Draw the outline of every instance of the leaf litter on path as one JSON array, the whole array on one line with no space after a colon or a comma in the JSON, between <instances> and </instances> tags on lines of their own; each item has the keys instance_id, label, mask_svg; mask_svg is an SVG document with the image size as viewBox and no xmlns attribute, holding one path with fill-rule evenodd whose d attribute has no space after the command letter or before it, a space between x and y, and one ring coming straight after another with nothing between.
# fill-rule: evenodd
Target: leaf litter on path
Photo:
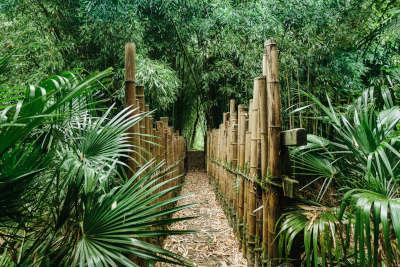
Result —
<instances>
[{"instance_id":1,"label":"leaf litter on path","mask_svg":"<svg viewBox=\"0 0 400 267\"><path fill-rule=\"evenodd\" d=\"M217 200L211 185L209 184L207 174L199 171L196 171L187 173L181 194L191 196L178 202L178 206L191 203L197 203L194 207L176 213L173 217L196 216L192 220L174 223L170 229L185 230L196 230L197 232L192 234L184 235L169 236L164 242L164 247L189 259L197 266L211 267L214 266L226 266L237 267L246 266L246 261L243 257L239 247L239 242L235 237L232 229L222 209ZM174 265L163 263L156 265L162 267L172 266Z\"/></svg>"}]
</instances>

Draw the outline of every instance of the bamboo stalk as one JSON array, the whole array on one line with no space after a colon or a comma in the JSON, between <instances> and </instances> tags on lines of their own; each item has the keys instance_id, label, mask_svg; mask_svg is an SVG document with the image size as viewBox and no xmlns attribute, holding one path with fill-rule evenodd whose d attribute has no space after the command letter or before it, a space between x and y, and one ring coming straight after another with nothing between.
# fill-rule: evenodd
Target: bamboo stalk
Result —
<instances>
[{"instance_id":1,"label":"bamboo stalk","mask_svg":"<svg viewBox=\"0 0 400 267\"><path fill-rule=\"evenodd\" d=\"M254 79L254 95L255 93L254 100L253 105L254 112L256 112L256 126L254 126L256 133L256 142L257 152L255 168L253 176L260 177L260 166L264 165L265 168L266 164L263 160L262 154L262 149L265 148L265 143L263 148L261 142L261 136L265 137L265 132L261 128L261 124L265 124L265 117L261 117L261 115L265 115L265 112L260 109L260 104L261 100L260 97L263 90L265 93L265 87L266 85L264 76ZM255 254L255 266L261 266L262 262L260 250L261 246L262 233L263 227L263 209L257 211L256 216L256 227L255 231L256 235L255 246L257 248L257 252ZM255 195L256 209L262 205L262 191L259 185L256 185Z\"/></svg>"},{"instance_id":2,"label":"bamboo stalk","mask_svg":"<svg viewBox=\"0 0 400 267\"><path fill-rule=\"evenodd\" d=\"M230 153L232 154L231 159L231 168L236 169L238 161L238 114L236 110L236 104L235 100L230 100L230 119L231 135L230 146L231 150ZM237 204L238 192L236 182L237 178L235 174L231 174L230 178L231 182L231 203L233 211L233 219L234 217L233 223L237 223L238 208ZM234 228L237 230L237 227Z\"/></svg>"},{"instance_id":3,"label":"bamboo stalk","mask_svg":"<svg viewBox=\"0 0 400 267\"><path fill-rule=\"evenodd\" d=\"M258 175L258 152L257 139L258 117L258 108L259 104L258 97L258 87L255 81L254 83L253 98L252 107L250 115L250 130L251 134L250 147L250 175L254 180ZM255 235L256 231L255 227L256 221L254 211L256 207L256 199L255 184L252 179L249 183L249 196L247 222L248 220L248 252L247 254L248 266L255 266L255 261L254 259L255 255L254 251L255 243Z\"/></svg>"},{"instance_id":4,"label":"bamboo stalk","mask_svg":"<svg viewBox=\"0 0 400 267\"><path fill-rule=\"evenodd\" d=\"M244 194L244 218L243 216L244 221L243 226L244 224L244 238L243 255L247 257L247 253L248 249L247 245L248 233L247 235L248 227L248 222L247 215L249 211L249 192L250 182L246 179L243 180L245 181L244 186L245 191ZM245 166L246 170L245 173L248 174L248 169L250 161L250 146L251 134L249 130L249 116L251 112L252 106L252 100L250 100L249 105L249 110L246 122L245 153Z\"/></svg>"},{"instance_id":5,"label":"bamboo stalk","mask_svg":"<svg viewBox=\"0 0 400 267\"><path fill-rule=\"evenodd\" d=\"M135 83L136 79L136 64L135 60L136 56L136 49L134 43L127 43L125 46L125 104L128 108L129 105L134 111L131 116L135 115L137 111L136 110L137 107L136 102L136 87ZM131 142L134 150L137 149L139 142L135 133L138 133L138 124L133 125L128 131L130 134ZM137 160L137 156L133 150L127 162L131 172L135 171L138 167Z\"/></svg>"},{"instance_id":6,"label":"bamboo stalk","mask_svg":"<svg viewBox=\"0 0 400 267\"><path fill-rule=\"evenodd\" d=\"M268 136L267 113L267 104L266 83L266 79L264 75L263 77L258 80L259 84L260 118L260 139L261 161L261 176L263 180L267 176L268 158ZM267 256L267 248L269 240L268 237L268 227L267 208L268 210L267 196L265 190L262 190L262 206L263 204L262 219L262 262ZM266 60L263 61L266 62Z\"/></svg>"},{"instance_id":7,"label":"bamboo stalk","mask_svg":"<svg viewBox=\"0 0 400 267\"><path fill-rule=\"evenodd\" d=\"M145 131L146 137L144 137L145 142L146 154L146 161L147 161L151 160L152 156L151 151L151 136L150 138L152 127L152 119L150 115L147 115L145 119ZM146 104L145 107L145 111L148 113L150 109L148 104Z\"/></svg>"},{"instance_id":8,"label":"bamboo stalk","mask_svg":"<svg viewBox=\"0 0 400 267\"><path fill-rule=\"evenodd\" d=\"M279 161L280 145L281 117L280 111L281 107L279 76L278 51L274 40L270 40L266 42L265 49L266 59L267 63L266 67L267 85L267 113L268 135L268 149L269 153L268 158L268 166L269 174L274 180L280 176L280 165ZM268 194L268 209L267 213L268 223L268 256L270 259L276 257L276 251L277 253L276 245L274 241L275 237L275 227L278 209L278 193L276 189L270 186Z\"/></svg>"},{"instance_id":9,"label":"bamboo stalk","mask_svg":"<svg viewBox=\"0 0 400 267\"><path fill-rule=\"evenodd\" d=\"M143 118L139 123L139 131L140 135L138 136L140 147L140 161L139 159L140 164L144 164L145 160L146 153L145 152L146 149L143 135L145 132L145 118ZM145 112L144 93L144 86L136 86L137 101L139 110L140 113Z\"/></svg>"},{"instance_id":10,"label":"bamboo stalk","mask_svg":"<svg viewBox=\"0 0 400 267\"><path fill-rule=\"evenodd\" d=\"M245 109L243 105L239 105L238 108L238 165L238 169L243 170L245 163L245 132L246 130L245 126L245 122L246 118ZM244 214L244 183L245 179L240 175L238 175L239 183L239 192L237 201L238 213L238 231L242 240L243 240L243 226L244 222L243 218Z\"/></svg>"},{"instance_id":11,"label":"bamboo stalk","mask_svg":"<svg viewBox=\"0 0 400 267\"><path fill-rule=\"evenodd\" d=\"M218 139L218 144L219 148L218 157L219 162L221 162L223 157L223 124L220 124ZM221 193L222 193L222 183L223 185L222 175L223 171L222 166L218 166L218 179L217 177L218 183L218 188Z\"/></svg>"}]
</instances>

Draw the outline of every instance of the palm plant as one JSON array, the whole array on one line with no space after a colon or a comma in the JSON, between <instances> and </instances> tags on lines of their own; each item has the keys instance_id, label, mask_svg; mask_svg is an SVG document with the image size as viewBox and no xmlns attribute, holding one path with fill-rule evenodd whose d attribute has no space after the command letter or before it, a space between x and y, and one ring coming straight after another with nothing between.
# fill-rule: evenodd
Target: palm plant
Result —
<instances>
[{"instance_id":1,"label":"palm plant","mask_svg":"<svg viewBox=\"0 0 400 267\"><path fill-rule=\"evenodd\" d=\"M307 266L330 265L360 265L377 266L381 263L391 266L399 265L400 220L399 168L400 158L400 147L398 126L400 119L400 108L394 104L390 91L383 90L381 96L375 95L373 90L366 90L354 103L341 112L333 107L329 98L327 98L328 106L322 104L314 95L306 94L309 98L322 113L322 119L330 124L334 133L331 138L309 136L307 145L293 150L292 154L298 174L304 177L313 177L307 186L320 180L320 191L316 199L318 206L303 206L282 216L280 234L281 252L286 251L286 255L290 255L291 245L296 236L303 235L304 241L304 259ZM326 208L324 200L329 189L334 190L339 199Z\"/></svg>"},{"instance_id":2,"label":"palm plant","mask_svg":"<svg viewBox=\"0 0 400 267\"><path fill-rule=\"evenodd\" d=\"M170 218L171 214L187 207L170 205L183 197L165 197L178 190L179 186L169 186L176 177L167 180L163 177L171 172L161 163L150 161L130 177L126 177L124 158L128 158L133 149L127 130L145 117L148 113L133 115L134 110L127 108L116 114L113 106L104 112L100 105L101 101L97 94L111 76L111 70L106 70L83 79L72 73L63 73L45 80L37 86L31 86L24 99L0 112L0 250L5 252L0 257L0 261L33 266L49 265L72 266L138 266L134 258L140 258L147 262L159 261L189 266L189 261L152 243L148 239L173 234L183 234L189 231L166 230L166 226L175 221L184 220L189 218Z\"/></svg>"}]
</instances>

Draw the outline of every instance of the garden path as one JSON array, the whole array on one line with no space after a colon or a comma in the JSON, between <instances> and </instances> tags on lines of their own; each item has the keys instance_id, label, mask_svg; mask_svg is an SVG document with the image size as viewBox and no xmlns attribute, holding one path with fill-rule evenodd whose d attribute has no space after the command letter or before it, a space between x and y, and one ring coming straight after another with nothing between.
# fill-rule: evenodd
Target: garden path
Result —
<instances>
[{"instance_id":1,"label":"garden path","mask_svg":"<svg viewBox=\"0 0 400 267\"><path fill-rule=\"evenodd\" d=\"M191 171L187 173L181 194L184 195L190 195L189 197L179 201L178 205L193 203L198 204L193 207L176 213L173 217L192 216L196 216L196 218L189 221L180 222L173 224L171 228L175 229L186 230L192 229L197 231L196 233L187 235L170 236L165 240L164 245L165 248L184 256L194 262L198 266L205 266L209 267L214 266L228 266L235 267L246 266L246 261L243 257L239 247L239 242L235 237L232 229L222 209L217 200L211 185L209 184L207 174L200 171ZM162 266L171 266L164 263Z\"/></svg>"}]
</instances>

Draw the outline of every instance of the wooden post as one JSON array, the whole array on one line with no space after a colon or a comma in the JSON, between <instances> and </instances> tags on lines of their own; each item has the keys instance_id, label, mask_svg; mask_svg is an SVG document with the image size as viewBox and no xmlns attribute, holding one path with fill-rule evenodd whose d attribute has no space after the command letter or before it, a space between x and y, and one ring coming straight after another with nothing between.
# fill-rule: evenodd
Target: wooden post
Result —
<instances>
[{"instance_id":1,"label":"wooden post","mask_svg":"<svg viewBox=\"0 0 400 267\"><path fill-rule=\"evenodd\" d=\"M255 227L256 221L254 211L256 207L256 185L254 181L258 176L258 147L257 143L258 121L258 108L259 104L258 97L258 86L256 82L254 82L252 109L250 115L250 130L251 134L250 149L250 172L249 174L251 178L249 189L249 196L248 217L247 215L248 223L248 239L247 241L249 245L248 258L248 266L255 266L255 255L254 251L255 245L255 235L256 231Z\"/></svg>"},{"instance_id":2,"label":"wooden post","mask_svg":"<svg viewBox=\"0 0 400 267\"><path fill-rule=\"evenodd\" d=\"M145 160L148 161L150 160L152 156L151 153L150 141L151 143L150 136L149 137L152 127L150 123L151 123L150 116L146 116L144 119L145 125L145 129L144 134L147 135L143 137L144 142L145 154ZM144 108L145 112L149 113L149 105L147 104L145 104Z\"/></svg>"},{"instance_id":3,"label":"wooden post","mask_svg":"<svg viewBox=\"0 0 400 267\"><path fill-rule=\"evenodd\" d=\"M230 144L231 162L231 166L234 170L237 168L238 158L238 121L238 114L236 110L236 104L235 100L230 100L230 117L231 137ZM233 211L233 222L237 224L237 218L238 213L237 206L237 197L238 193L236 186L236 179L237 181L236 175L232 174L230 175L231 185L231 200ZM235 230L237 229L235 226Z\"/></svg>"},{"instance_id":4,"label":"wooden post","mask_svg":"<svg viewBox=\"0 0 400 267\"><path fill-rule=\"evenodd\" d=\"M255 106L253 102L253 108L256 108L256 112L257 124L255 128L256 132L256 138L257 154L256 161L257 159L255 174L258 179L260 175L259 169L262 164L267 165L262 162L261 136L263 132L261 128L262 120L267 119L261 117L261 113L264 113L260 109L260 101L261 91L265 90L266 83L265 82L265 77L259 77L254 79L255 95L257 92L257 96L253 98L258 102ZM256 249L255 258L255 266L261 266L262 262L261 255L262 253L261 246L263 223L263 210L258 209L255 215L256 217L256 234L255 245ZM255 208L262 206L262 189L257 183L255 193L256 203Z\"/></svg>"},{"instance_id":5,"label":"wooden post","mask_svg":"<svg viewBox=\"0 0 400 267\"><path fill-rule=\"evenodd\" d=\"M223 129L222 125L224 124L220 124L218 131L218 162L221 163L222 163L223 145L222 138L223 140ZM217 187L220 192L222 192L222 167L223 166L219 165L217 167Z\"/></svg>"},{"instance_id":6,"label":"wooden post","mask_svg":"<svg viewBox=\"0 0 400 267\"><path fill-rule=\"evenodd\" d=\"M143 134L145 134L145 118L143 118L139 123L140 134L138 137L140 145L140 162L142 165L145 161L146 157L145 158L146 152L145 142ZM138 105L140 113L145 112L144 93L144 87L142 86L136 86L137 100Z\"/></svg>"},{"instance_id":7,"label":"wooden post","mask_svg":"<svg viewBox=\"0 0 400 267\"><path fill-rule=\"evenodd\" d=\"M244 183L245 181L244 188L245 189L244 196L244 218L243 216L244 221L243 226L244 224L244 240L245 242L243 248L243 255L247 256L248 249L247 245L248 235L248 224L249 202L249 194L250 182L245 176ZM249 129L250 119L250 115L252 108L252 100L250 100L249 104L249 108L248 115L246 119L246 126L245 147L245 174L249 176L250 154L250 146L251 134Z\"/></svg>"},{"instance_id":8,"label":"wooden post","mask_svg":"<svg viewBox=\"0 0 400 267\"><path fill-rule=\"evenodd\" d=\"M268 140L267 109L267 103L266 82L265 75L259 81L260 110L260 137L261 147L260 145L261 153L261 179L266 179L267 175L268 161ZM267 258L267 252L269 239L268 238L268 218L267 214L268 206L268 200L267 195L265 190L263 188L262 193L263 216L262 223L262 257L261 259L264 263Z\"/></svg>"},{"instance_id":9,"label":"wooden post","mask_svg":"<svg viewBox=\"0 0 400 267\"><path fill-rule=\"evenodd\" d=\"M276 44L274 40L268 40L265 45L265 53L267 85L267 114L268 136L268 165L269 175L274 179L279 178L280 174L280 165L279 161L280 143L281 119L281 102L280 95L279 74L278 53ZM275 226L278 214L278 191L274 188L271 185L267 193L268 203L267 215L268 221L268 258L276 258L277 253L276 245L274 241L275 237Z\"/></svg>"},{"instance_id":10,"label":"wooden post","mask_svg":"<svg viewBox=\"0 0 400 267\"><path fill-rule=\"evenodd\" d=\"M225 112L223 115L223 158L222 160L225 165L227 163L228 155L228 149L229 147L227 138L228 128L229 113ZM227 170L223 167L223 189L222 191L225 205L229 207L229 204L227 202L228 184L228 174Z\"/></svg>"},{"instance_id":11,"label":"wooden post","mask_svg":"<svg viewBox=\"0 0 400 267\"><path fill-rule=\"evenodd\" d=\"M135 83L136 79L135 80L136 70L136 64L135 60L136 54L135 43L127 43L125 46L125 102L126 106L130 106L135 111L132 116L137 113L136 96L136 87ZM133 147L133 151L130 155L130 157L128 161L128 165L132 172L136 170L138 166L137 161L138 157L135 153L139 146L139 142L137 136L139 129L139 125L135 124L128 130L131 136L131 140Z\"/></svg>"},{"instance_id":12,"label":"wooden post","mask_svg":"<svg viewBox=\"0 0 400 267\"><path fill-rule=\"evenodd\" d=\"M245 136L246 130L245 126L246 122L246 118L245 109L243 105L239 105L238 108L238 165L238 169L243 172L245 163ZM244 191L245 178L238 174L239 182L239 192L237 204L238 210L238 231L243 241L243 237L244 239L243 233L243 229L244 219L243 221L244 213Z\"/></svg>"},{"instance_id":13,"label":"wooden post","mask_svg":"<svg viewBox=\"0 0 400 267\"><path fill-rule=\"evenodd\" d=\"M161 121L157 121L156 124L156 130L157 142L156 153L158 162L162 161L163 149L163 132L162 127L163 129L163 124Z\"/></svg>"}]
</instances>

